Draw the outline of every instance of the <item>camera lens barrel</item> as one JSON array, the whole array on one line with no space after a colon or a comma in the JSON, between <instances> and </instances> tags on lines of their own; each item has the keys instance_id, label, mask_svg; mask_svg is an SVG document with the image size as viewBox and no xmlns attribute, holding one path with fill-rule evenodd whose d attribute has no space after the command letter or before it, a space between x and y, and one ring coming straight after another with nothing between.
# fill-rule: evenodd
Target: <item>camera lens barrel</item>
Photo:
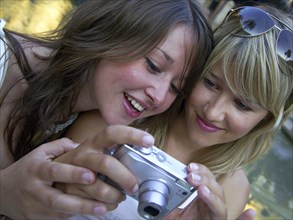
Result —
<instances>
[{"instance_id":1,"label":"camera lens barrel","mask_svg":"<svg viewBox=\"0 0 293 220\"><path fill-rule=\"evenodd\" d=\"M165 212L168 202L170 191L167 185L162 182L158 180L149 180L142 183L139 190L139 202L138 211L140 215L145 217L147 219L157 219L163 216Z\"/></svg>"}]
</instances>

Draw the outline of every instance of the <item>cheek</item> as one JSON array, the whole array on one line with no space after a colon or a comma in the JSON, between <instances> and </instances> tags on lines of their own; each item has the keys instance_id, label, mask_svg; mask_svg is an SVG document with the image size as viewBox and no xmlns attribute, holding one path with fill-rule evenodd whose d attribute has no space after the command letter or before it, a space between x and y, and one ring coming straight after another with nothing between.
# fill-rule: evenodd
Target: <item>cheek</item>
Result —
<instances>
[{"instance_id":1,"label":"cheek","mask_svg":"<svg viewBox=\"0 0 293 220\"><path fill-rule=\"evenodd\" d=\"M166 98L164 102L160 107L156 108L153 110L146 111L146 115L143 117L146 117L159 114L164 112L171 107L171 106L175 100L177 96L169 94Z\"/></svg>"},{"instance_id":2,"label":"cheek","mask_svg":"<svg viewBox=\"0 0 293 220\"><path fill-rule=\"evenodd\" d=\"M96 96L100 96L104 94L104 93L107 94L109 85L108 78L103 76L103 74L98 74L101 72L96 71L91 83L93 84L93 89Z\"/></svg>"},{"instance_id":3,"label":"cheek","mask_svg":"<svg viewBox=\"0 0 293 220\"><path fill-rule=\"evenodd\" d=\"M235 116L231 122L230 125L231 132L239 138L242 137L247 134L257 125L260 120L252 117Z\"/></svg>"},{"instance_id":4,"label":"cheek","mask_svg":"<svg viewBox=\"0 0 293 220\"><path fill-rule=\"evenodd\" d=\"M101 84L105 81L117 82L118 81L134 81L139 79L140 75L137 74L142 71L139 65L139 61L126 63L120 63L106 60L102 60L99 64L95 72L97 80L99 80Z\"/></svg>"},{"instance_id":5,"label":"cheek","mask_svg":"<svg viewBox=\"0 0 293 220\"><path fill-rule=\"evenodd\" d=\"M232 131L236 136L237 134L237 138L239 138L247 134L253 127L254 126L249 126L249 125L240 121L235 121L233 125L233 129Z\"/></svg>"},{"instance_id":6,"label":"cheek","mask_svg":"<svg viewBox=\"0 0 293 220\"><path fill-rule=\"evenodd\" d=\"M172 94L168 94L166 97L166 98L163 105L161 107L157 113L161 113L165 111L170 108L171 104L172 105L176 98L176 96Z\"/></svg>"},{"instance_id":7,"label":"cheek","mask_svg":"<svg viewBox=\"0 0 293 220\"><path fill-rule=\"evenodd\" d=\"M207 94L204 89L200 85L196 85L193 89L192 92L189 97L187 102L189 106L195 106L193 107L199 106L205 103L207 99L208 99Z\"/></svg>"}]
</instances>

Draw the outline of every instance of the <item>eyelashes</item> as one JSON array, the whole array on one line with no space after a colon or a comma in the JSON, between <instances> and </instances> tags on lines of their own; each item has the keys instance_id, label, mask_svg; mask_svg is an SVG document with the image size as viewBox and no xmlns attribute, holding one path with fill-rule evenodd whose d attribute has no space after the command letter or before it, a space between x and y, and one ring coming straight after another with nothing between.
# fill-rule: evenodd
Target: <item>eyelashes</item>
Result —
<instances>
[{"instance_id":1,"label":"eyelashes","mask_svg":"<svg viewBox=\"0 0 293 220\"><path fill-rule=\"evenodd\" d=\"M234 102L235 105L239 110L244 111L253 111L253 109L242 100L238 98L234 98L233 102ZM206 77L204 77L203 81L205 86L210 90L212 91L216 91L216 92L220 90L222 88L216 84L218 83L213 82L213 80L211 80Z\"/></svg>"},{"instance_id":2,"label":"eyelashes","mask_svg":"<svg viewBox=\"0 0 293 220\"><path fill-rule=\"evenodd\" d=\"M154 74L158 74L162 73L161 69L152 62L152 60L146 57L145 59L146 61L148 71ZM170 85L170 92L173 94L177 95L181 95L183 94L181 90L176 87L172 82Z\"/></svg>"},{"instance_id":3,"label":"eyelashes","mask_svg":"<svg viewBox=\"0 0 293 220\"><path fill-rule=\"evenodd\" d=\"M146 61L149 71L153 73L156 72L157 73L161 73L161 70L148 58L146 58Z\"/></svg>"}]
</instances>

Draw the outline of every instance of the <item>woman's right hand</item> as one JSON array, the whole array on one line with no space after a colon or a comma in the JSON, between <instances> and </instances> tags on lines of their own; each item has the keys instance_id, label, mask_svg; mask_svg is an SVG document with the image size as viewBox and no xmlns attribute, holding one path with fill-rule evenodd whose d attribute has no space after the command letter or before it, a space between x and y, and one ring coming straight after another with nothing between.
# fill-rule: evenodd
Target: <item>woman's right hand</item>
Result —
<instances>
[{"instance_id":1,"label":"woman's right hand","mask_svg":"<svg viewBox=\"0 0 293 220\"><path fill-rule=\"evenodd\" d=\"M154 145L154 138L149 134L141 130L127 126L119 125L113 125L107 127L96 135L88 138L84 141L75 149L66 153L55 159L56 162L64 163L87 168L101 175L106 176L115 182L119 183L120 187L126 192L130 194L135 193L138 189L136 178L122 163L113 156L105 154L105 149L114 145L126 143L148 147ZM125 195L119 190L103 181L99 178L96 178L95 182L91 185L87 185L60 183L55 184L55 187L61 190L67 194L73 195L101 202L105 205L108 211L116 208L119 203L125 199Z\"/></svg>"},{"instance_id":2,"label":"woman's right hand","mask_svg":"<svg viewBox=\"0 0 293 220\"><path fill-rule=\"evenodd\" d=\"M52 159L75 148L77 145L67 138L63 138L43 145L34 150L0 172L1 198L0 213L14 219L47 219L68 217L74 212L92 212L94 207L104 208L97 202L91 201L75 196L65 194L53 187L55 181L68 183L89 184L95 180L95 174L87 169L66 164L62 164L57 162L52 161Z\"/></svg>"},{"instance_id":3,"label":"woman's right hand","mask_svg":"<svg viewBox=\"0 0 293 220\"><path fill-rule=\"evenodd\" d=\"M117 143L129 143L147 146L153 144L153 137L143 131L129 127L123 126L109 126L92 138L88 139L79 146L66 138L47 143L39 147L0 172L1 200L0 213L14 219L45 219L66 218L78 214L100 215L104 214L107 210L112 209L125 196L120 192L96 178L96 173L100 173L108 176L118 183L120 183L124 190L131 192L136 189L136 181L134 176L119 162L114 157L103 154L104 149ZM54 187L57 182L61 183L67 194ZM58 162L59 159L63 159L67 164ZM54 161L53 160L61 155L65 155ZM90 184L90 187L81 187Z\"/></svg>"}]
</instances>

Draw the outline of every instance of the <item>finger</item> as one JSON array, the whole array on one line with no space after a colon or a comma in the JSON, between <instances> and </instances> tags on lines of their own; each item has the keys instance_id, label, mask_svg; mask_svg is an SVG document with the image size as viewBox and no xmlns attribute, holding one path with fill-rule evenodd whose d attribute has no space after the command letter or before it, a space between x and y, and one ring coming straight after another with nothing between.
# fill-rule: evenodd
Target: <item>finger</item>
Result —
<instances>
[{"instance_id":1,"label":"finger","mask_svg":"<svg viewBox=\"0 0 293 220\"><path fill-rule=\"evenodd\" d=\"M199 198L203 200L205 204L209 207L211 211L216 218L224 218L226 215L227 217L227 208L225 202L224 203L225 199L224 195L223 195L220 197L211 191L208 187L204 185L200 185L197 189L198 195Z\"/></svg>"},{"instance_id":2,"label":"finger","mask_svg":"<svg viewBox=\"0 0 293 220\"><path fill-rule=\"evenodd\" d=\"M225 219L225 217L227 213L227 209L225 201L225 196L223 188L214 180L208 178L204 176L197 176L196 174L190 173L188 177L188 182L193 186L197 188L198 198L200 198L209 208L215 217L216 218L221 218ZM200 179L196 178L200 177Z\"/></svg>"},{"instance_id":3,"label":"finger","mask_svg":"<svg viewBox=\"0 0 293 220\"><path fill-rule=\"evenodd\" d=\"M190 163L187 167L188 172L192 172L197 173L200 175L203 175L210 179L216 180L216 178L214 174L205 166L201 164L195 163Z\"/></svg>"},{"instance_id":4,"label":"finger","mask_svg":"<svg viewBox=\"0 0 293 220\"><path fill-rule=\"evenodd\" d=\"M102 202L108 203L117 204L125 200L125 195L119 190L109 185L103 181L98 178L97 179L93 184L85 186L83 186L75 184L67 185L65 190L62 190L66 193L79 196L85 198L98 200Z\"/></svg>"},{"instance_id":5,"label":"finger","mask_svg":"<svg viewBox=\"0 0 293 220\"><path fill-rule=\"evenodd\" d=\"M227 215L227 209L225 201L225 196L223 188L217 182L215 177L212 173L208 168L204 166L199 164L192 163L188 165L188 171L190 172L188 175L188 181L192 186L197 187L198 196L209 208L213 214L214 218L225 218Z\"/></svg>"},{"instance_id":6,"label":"finger","mask_svg":"<svg viewBox=\"0 0 293 220\"><path fill-rule=\"evenodd\" d=\"M37 147L38 151L42 151L46 153L48 156L48 158L54 158L59 156L77 147L79 145L76 143L67 138L62 138L57 140L41 145L38 149Z\"/></svg>"},{"instance_id":7,"label":"finger","mask_svg":"<svg viewBox=\"0 0 293 220\"><path fill-rule=\"evenodd\" d=\"M92 153L88 155L78 155L78 156L75 160L75 162L78 166L87 167L97 173L107 177L118 184L123 190L131 194L132 194L138 190L138 187L136 177L130 172L128 168L124 166L121 162L114 157L109 155L98 153Z\"/></svg>"},{"instance_id":8,"label":"finger","mask_svg":"<svg viewBox=\"0 0 293 220\"><path fill-rule=\"evenodd\" d=\"M125 200L126 197L125 197L124 193L121 192L121 190L116 188L118 185L114 186L112 186L102 180L98 178L97 178L94 184L88 185L90 186L85 186L82 188L85 193L90 197L88 198L93 198L100 201L107 203L110 203L117 204Z\"/></svg>"},{"instance_id":9,"label":"finger","mask_svg":"<svg viewBox=\"0 0 293 220\"><path fill-rule=\"evenodd\" d=\"M41 164L38 168L38 173L41 179L51 182L71 183L82 184L90 184L94 182L96 178L96 174L90 170L85 168L76 166L74 165L64 164L56 162L51 161L47 161L47 162Z\"/></svg>"},{"instance_id":10,"label":"finger","mask_svg":"<svg viewBox=\"0 0 293 220\"><path fill-rule=\"evenodd\" d=\"M256 214L257 214L255 210L251 209L248 209L244 211L237 219L238 220L253 220L255 218Z\"/></svg>"},{"instance_id":11,"label":"finger","mask_svg":"<svg viewBox=\"0 0 293 220\"><path fill-rule=\"evenodd\" d=\"M126 143L143 146L148 147L153 145L154 143L154 138L150 134L146 132L132 127L120 125L111 125L106 128L100 133L94 136L94 137L93 141L100 146L106 146L104 147L110 146L114 144L122 144Z\"/></svg>"},{"instance_id":12,"label":"finger","mask_svg":"<svg viewBox=\"0 0 293 220\"><path fill-rule=\"evenodd\" d=\"M223 203L225 199L224 192L223 188L219 185L217 181L208 177L207 176L196 173L189 173L187 178L189 183L194 187L199 187L200 185L204 185L217 196L223 200Z\"/></svg>"},{"instance_id":13,"label":"finger","mask_svg":"<svg viewBox=\"0 0 293 220\"><path fill-rule=\"evenodd\" d=\"M48 208L48 209L61 211L66 213L83 214L95 215L99 216L100 215L104 215L108 210L112 210L113 208L117 207L117 204L106 204L98 201L87 199L72 195L60 193L61 192L53 188L47 188L46 190L42 190L43 195L42 198L42 204L46 204Z\"/></svg>"},{"instance_id":14,"label":"finger","mask_svg":"<svg viewBox=\"0 0 293 220\"><path fill-rule=\"evenodd\" d=\"M197 187L201 185L204 185L217 196L223 200L224 203L225 201L225 197L223 188L219 185L214 175L206 166L199 164L194 163L190 163L187 168L189 172L188 176L188 180L191 185L195 187Z\"/></svg>"}]
</instances>

